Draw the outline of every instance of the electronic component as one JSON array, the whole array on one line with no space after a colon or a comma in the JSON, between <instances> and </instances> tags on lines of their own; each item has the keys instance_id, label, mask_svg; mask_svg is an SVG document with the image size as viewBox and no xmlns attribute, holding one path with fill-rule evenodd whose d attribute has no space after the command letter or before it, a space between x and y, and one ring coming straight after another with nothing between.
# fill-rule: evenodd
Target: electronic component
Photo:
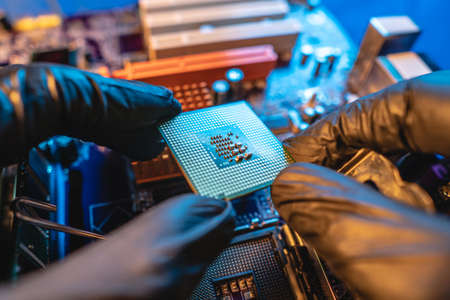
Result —
<instances>
[{"instance_id":1,"label":"electronic component","mask_svg":"<svg viewBox=\"0 0 450 300\"><path fill-rule=\"evenodd\" d=\"M132 32L130 33L124 34L119 36L118 39L120 51L121 54L131 52L136 52L141 51L144 47L144 43L142 38L142 34L139 32L136 33Z\"/></svg>"},{"instance_id":2,"label":"electronic component","mask_svg":"<svg viewBox=\"0 0 450 300\"><path fill-rule=\"evenodd\" d=\"M226 72L226 79L231 82L239 82L243 80L245 76L243 71L238 68L232 68Z\"/></svg>"},{"instance_id":3,"label":"electronic component","mask_svg":"<svg viewBox=\"0 0 450 300\"><path fill-rule=\"evenodd\" d=\"M228 127L216 128L196 134L198 139L202 144L206 151L212 155L213 160L218 168L222 169L223 168L229 167L244 160L244 152L247 156L246 160L250 160L250 158L256 159L258 156L253 154L256 150L255 148L237 126L233 125Z\"/></svg>"},{"instance_id":4,"label":"electronic component","mask_svg":"<svg viewBox=\"0 0 450 300\"><path fill-rule=\"evenodd\" d=\"M424 62L420 56L413 52L402 52L400 53L390 54L386 56L380 56L376 59L372 68L368 76L368 80L361 86L358 92L360 95L364 95L376 92L398 82L429 73L433 70Z\"/></svg>"},{"instance_id":5,"label":"electronic component","mask_svg":"<svg viewBox=\"0 0 450 300\"><path fill-rule=\"evenodd\" d=\"M256 22L237 24L205 29L190 30L172 33L153 35L150 39L150 56L153 58L159 58L172 57L182 55L224 50L239 47L266 44L272 44L276 52L281 54L290 53L292 49L295 45L300 31L300 24L296 19L290 18L278 20L267 20Z\"/></svg>"},{"instance_id":6,"label":"electronic component","mask_svg":"<svg viewBox=\"0 0 450 300\"><path fill-rule=\"evenodd\" d=\"M182 176L181 172L178 167L175 161L171 155L167 146L161 154L149 161L137 161L132 163L133 168L138 185L139 184L174 178ZM180 102L183 111L189 111L212 106L213 102L211 98L210 91L206 82L198 82L200 83L195 83L172 86L167 88L172 90L176 99Z\"/></svg>"},{"instance_id":7,"label":"electronic component","mask_svg":"<svg viewBox=\"0 0 450 300\"><path fill-rule=\"evenodd\" d=\"M241 69L237 68L233 68L229 70L228 70L225 75L226 79L230 84L231 96L229 97L233 100L242 100L243 90L243 80L245 79L245 75L243 71Z\"/></svg>"},{"instance_id":8,"label":"electronic component","mask_svg":"<svg viewBox=\"0 0 450 300\"><path fill-rule=\"evenodd\" d=\"M227 71L231 68L240 68L245 74L245 80L252 80L265 79L274 68L278 58L271 45L263 45L259 46L240 48L208 53L175 57L145 62L131 63L126 63L124 69L114 71L113 77L126 79L143 81L151 84L168 86L181 85L189 83L205 81L210 85L216 80L223 79Z\"/></svg>"},{"instance_id":9,"label":"electronic component","mask_svg":"<svg viewBox=\"0 0 450 300\"><path fill-rule=\"evenodd\" d=\"M291 132L295 134L299 133L307 128L310 125L304 119L301 114L297 109L293 108L292 108L288 110L288 112L289 128Z\"/></svg>"},{"instance_id":10,"label":"electronic component","mask_svg":"<svg viewBox=\"0 0 450 300\"><path fill-rule=\"evenodd\" d=\"M333 52L335 53L331 53L327 56L328 64L328 72L331 72L334 68L339 62L340 57L341 53L341 51L337 49Z\"/></svg>"},{"instance_id":11,"label":"electronic component","mask_svg":"<svg viewBox=\"0 0 450 300\"><path fill-rule=\"evenodd\" d=\"M252 193L245 196L234 199L231 202L234 210L235 226L235 232L243 232L256 229L257 228L262 228L272 226L280 222L279 216L271 200L270 191L269 187Z\"/></svg>"},{"instance_id":12,"label":"electronic component","mask_svg":"<svg viewBox=\"0 0 450 300\"><path fill-rule=\"evenodd\" d=\"M201 195L219 198L230 199L243 195L270 185L280 171L293 161L276 138L255 114L246 102L241 101L234 103L183 113L171 120L160 125L160 130L169 147L177 160L186 178L195 192ZM252 156L245 160L241 158L237 159L233 162L227 161L220 157L211 144L211 137L220 137L221 145L226 146L222 139L231 133L233 137L233 143L238 140L242 143L242 147L247 147Z\"/></svg>"},{"instance_id":13,"label":"electronic component","mask_svg":"<svg viewBox=\"0 0 450 300\"><path fill-rule=\"evenodd\" d=\"M187 84L179 85L172 87L167 87L174 92L174 97L179 101L182 106L182 111L189 111L207 107L212 106L213 102L210 90L207 83L203 81L203 82Z\"/></svg>"},{"instance_id":14,"label":"electronic component","mask_svg":"<svg viewBox=\"0 0 450 300\"><path fill-rule=\"evenodd\" d=\"M267 1L265 0L139 0L139 4L141 9L147 11L159 11L180 9L196 7L200 7L213 6L218 4L229 3L256 2L254 1Z\"/></svg>"},{"instance_id":15,"label":"electronic component","mask_svg":"<svg viewBox=\"0 0 450 300\"><path fill-rule=\"evenodd\" d=\"M182 176L182 174L178 167L176 162L170 154L170 150L166 147L160 155L151 160L147 161L137 161L132 163L133 170L136 178L137 183L140 184L174 178Z\"/></svg>"},{"instance_id":16,"label":"electronic component","mask_svg":"<svg viewBox=\"0 0 450 300\"><path fill-rule=\"evenodd\" d=\"M254 281L254 276L252 272L248 272L246 273L238 274L217 279L214 280L214 285L216 293L216 299L227 300L257 300L257 292L256 285Z\"/></svg>"},{"instance_id":17,"label":"electronic component","mask_svg":"<svg viewBox=\"0 0 450 300\"><path fill-rule=\"evenodd\" d=\"M32 54L32 62L45 62L63 64L75 66L79 65L78 64L78 49L60 48L61 49L56 49L37 51Z\"/></svg>"},{"instance_id":18,"label":"electronic component","mask_svg":"<svg viewBox=\"0 0 450 300\"><path fill-rule=\"evenodd\" d=\"M320 57L322 56L318 57L317 56L316 60L313 73L314 78L317 78L321 73L324 66L327 62L327 61L326 57Z\"/></svg>"},{"instance_id":19,"label":"electronic component","mask_svg":"<svg viewBox=\"0 0 450 300\"><path fill-rule=\"evenodd\" d=\"M361 44L357 59L348 78L348 89L353 92L358 92L361 87L365 82L371 70L377 56L395 52L407 51L410 49L420 33L419 27L407 16L396 16L392 17L380 17L371 19L363 40Z\"/></svg>"},{"instance_id":20,"label":"electronic component","mask_svg":"<svg viewBox=\"0 0 450 300\"><path fill-rule=\"evenodd\" d=\"M156 35L166 33L187 30L194 30L198 29L203 25L220 26L239 23L252 22L263 20L267 18L283 18L289 11L289 5L283 0L266 0L268 1L256 2L217 3L215 6L186 8L177 10L153 12L149 12L144 15L144 25L149 27L152 35Z\"/></svg>"},{"instance_id":21,"label":"electronic component","mask_svg":"<svg viewBox=\"0 0 450 300\"><path fill-rule=\"evenodd\" d=\"M301 47L301 52L302 56L300 61L302 66L305 66L307 61L308 61L310 56L314 53L315 63L313 69L313 78L316 79L323 73L330 73L333 69L335 65L336 65L341 54L341 50L337 48L329 47L319 47L314 49L311 45L307 44Z\"/></svg>"},{"instance_id":22,"label":"electronic component","mask_svg":"<svg viewBox=\"0 0 450 300\"><path fill-rule=\"evenodd\" d=\"M224 300L262 299L279 300L302 299L336 299L321 267L321 263L314 250L308 248L298 236L285 225L269 227L238 235L231 241L231 245L222 252L210 265L189 299L211 299Z\"/></svg>"},{"instance_id":23,"label":"electronic component","mask_svg":"<svg viewBox=\"0 0 450 300\"><path fill-rule=\"evenodd\" d=\"M217 80L212 84L213 100L215 105L225 104L229 99L230 89L230 85L227 81L223 80Z\"/></svg>"},{"instance_id":24,"label":"electronic component","mask_svg":"<svg viewBox=\"0 0 450 300\"><path fill-rule=\"evenodd\" d=\"M24 32L30 32L34 31L35 35L39 30L46 29L52 29L61 26L62 20L60 16L56 14L43 14L33 17L29 16L23 17L15 21L13 26L15 31Z\"/></svg>"},{"instance_id":25,"label":"electronic component","mask_svg":"<svg viewBox=\"0 0 450 300\"><path fill-rule=\"evenodd\" d=\"M278 241L274 238L278 232L272 228L268 228L255 232L241 235L234 238L229 247L225 249L209 267L200 282L191 295L190 299L202 300L219 299L217 300L252 299L260 299L283 300L295 299L292 292L291 284L284 272L284 268L279 257L284 255L277 247Z\"/></svg>"},{"instance_id":26,"label":"electronic component","mask_svg":"<svg viewBox=\"0 0 450 300\"><path fill-rule=\"evenodd\" d=\"M301 65L306 65L306 64L313 53L314 52L314 48L309 44L304 44L306 45L302 45L301 50Z\"/></svg>"}]
</instances>

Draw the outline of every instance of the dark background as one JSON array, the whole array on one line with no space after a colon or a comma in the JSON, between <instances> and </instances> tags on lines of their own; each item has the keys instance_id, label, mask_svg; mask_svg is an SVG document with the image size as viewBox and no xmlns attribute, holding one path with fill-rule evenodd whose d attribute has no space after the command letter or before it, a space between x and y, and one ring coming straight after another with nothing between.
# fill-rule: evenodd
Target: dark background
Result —
<instances>
[{"instance_id":1,"label":"dark background","mask_svg":"<svg viewBox=\"0 0 450 300\"><path fill-rule=\"evenodd\" d=\"M323 0L324 4L342 24L356 44L360 42L370 18L376 16L399 15L408 14L419 26L424 31L416 44L414 50L424 53L442 69L450 69L450 57L449 53L450 41L450 1L446 0ZM6 10L12 19L27 15L34 15L56 11L68 16L84 13L90 11L97 11L136 4L137 0L11 0L0 0L0 9Z\"/></svg>"}]
</instances>

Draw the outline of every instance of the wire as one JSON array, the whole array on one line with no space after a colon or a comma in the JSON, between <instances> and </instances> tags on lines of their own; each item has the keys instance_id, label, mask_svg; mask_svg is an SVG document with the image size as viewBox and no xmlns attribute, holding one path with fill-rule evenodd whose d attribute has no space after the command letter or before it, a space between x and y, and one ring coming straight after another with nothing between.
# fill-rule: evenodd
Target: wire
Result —
<instances>
[{"instance_id":1,"label":"wire","mask_svg":"<svg viewBox=\"0 0 450 300\"><path fill-rule=\"evenodd\" d=\"M106 238L102 235L72 227L64 225L54 222L38 217L29 215L24 208L27 207L32 207L48 211L55 212L57 209L55 205L41 201L26 197L19 197L14 200L13 205L15 217L21 220L26 222L31 223L40 227L48 229L67 233L79 236L96 239L104 239Z\"/></svg>"}]
</instances>

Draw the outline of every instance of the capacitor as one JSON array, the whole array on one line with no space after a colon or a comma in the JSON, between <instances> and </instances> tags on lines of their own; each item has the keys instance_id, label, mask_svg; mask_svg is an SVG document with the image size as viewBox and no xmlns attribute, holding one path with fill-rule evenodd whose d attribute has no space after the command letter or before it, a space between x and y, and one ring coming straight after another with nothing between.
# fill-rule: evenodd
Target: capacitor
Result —
<instances>
[{"instance_id":1,"label":"capacitor","mask_svg":"<svg viewBox=\"0 0 450 300\"><path fill-rule=\"evenodd\" d=\"M318 78L321 73L323 66L326 65L327 61L327 58L325 57L317 57L316 60L316 62L313 73L314 78Z\"/></svg>"},{"instance_id":2,"label":"capacitor","mask_svg":"<svg viewBox=\"0 0 450 300\"><path fill-rule=\"evenodd\" d=\"M331 72L333 70L335 63L337 60L337 56L333 54L327 57L328 63L328 72Z\"/></svg>"},{"instance_id":3,"label":"capacitor","mask_svg":"<svg viewBox=\"0 0 450 300\"><path fill-rule=\"evenodd\" d=\"M230 90L230 85L227 81L223 80L216 80L212 85L212 94L213 100L215 105L219 105L228 102Z\"/></svg>"},{"instance_id":4,"label":"capacitor","mask_svg":"<svg viewBox=\"0 0 450 300\"><path fill-rule=\"evenodd\" d=\"M252 92L254 88L254 83L251 81L244 81L242 85L243 95L244 98L248 98L249 96Z\"/></svg>"},{"instance_id":5,"label":"capacitor","mask_svg":"<svg viewBox=\"0 0 450 300\"><path fill-rule=\"evenodd\" d=\"M341 56L341 50L336 48L327 56L328 66L328 72L331 72L336 65L338 65L339 60Z\"/></svg>"},{"instance_id":6,"label":"capacitor","mask_svg":"<svg viewBox=\"0 0 450 300\"><path fill-rule=\"evenodd\" d=\"M301 47L301 59L300 61L301 65L305 65L313 53L314 52L314 48L309 44L306 44Z\"/></svg>"},{"instance_id":7,"label":"capacitor","mask_svg":"<svg viewBox=\"0 0 450 300\"><path fill-rule=\"evenodd\" d=\"M267 84L265 80L258 80L254 83L254 87L256 91L257 92L261 92L265 90L267 86Z\"/></svg>"},{"instance_id":8,"label":"capacitor","mask_svg":"<svg viewBox=\"0 0 450 300\"><path fill-rule=\"evenodd\" d=\"M295 134L296 134L304 130L308 127L308 123L306 123L300 115L297 110L293 109L289 109L288 111L289 127L291 132Z\"/></svg>"},{"instance_id":9,"label":"capacitor","mask_svg":"<svg viewBox=\"0 0 450 300\"><path fill-rule=\"evenodd\" d=\"M243 71L241 69L237 68L233 68L231 69L230 69L226 72L225 77L230 84L230 89L231 93L230 98L232 100L239 100L242 98L243 94L243 80L245 76Z\"/></svg>"},{"instance_id":10,"label":"capacitor","mask_svg":"<svg viewBox=\"0 0 450 300\"><path fill-rule=\"evenodd\" d=\"M314 108L315 107L310 107L308 106L304 108L301 115L302 115L302 119L309 124L311 124L314 120L316 116L316 112Z\"/></svg>"},{"instance_id":11,"label":"capacitor","mask_svg":"<svg viewBox=\"0 0 450 300\"><path fill-rule=\"evenodd\" d=\"M325 113L325 108L321 105L316 105L314 108L315 112L317 115L321 115Z\"/></svg>"},{"instance_id":12,"label":"capacitor","mask_svg":"<svg viewBox=\"0 0 450 300\"><path fill-rule=\"evenodd\" d=\"M304 90L302 94L301 95L303 104L304 103L306 103L307 106L315 106L317 102L318 94L319 90L316 88L310 88L305 90Z\"/></svg>"},{"instance_id":13,"label":"capacitor","mask_svg":"<svg viewBox=\"0 0 450 300\"><path fill-rule=\"evenodd\" d=\"M319 6L321 4L321 0L307 0L307 5L308 9L312 10Z\"/></svg>"},{"instance_id":14,"label":"capacitor","mask_svg":"<svg viewBox=\"0 0 450 300\"><path fill-rule=\"evenodd\" d=\"M301 118L303 122L307 124L311 124L318 116L324 113L324 107L320 103L325 100L323 94L321 90L317 88L310 88L303 91L302 100L303 104L302 107ZM304 130L307 126L305 128L305 124L301 124L301 130Z\"/></svg>"}]
</instances>

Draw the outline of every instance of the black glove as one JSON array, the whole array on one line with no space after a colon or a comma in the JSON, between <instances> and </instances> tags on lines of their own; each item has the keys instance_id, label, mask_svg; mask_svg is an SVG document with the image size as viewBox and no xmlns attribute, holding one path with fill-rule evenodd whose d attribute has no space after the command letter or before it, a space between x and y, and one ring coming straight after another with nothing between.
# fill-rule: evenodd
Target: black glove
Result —
<instances>
[{"instance_id":1,"label":"black glove","mask_svg":"<svg viewBox=\"0 0 450 300\"><path fill-rule=\"evenodd\" d=\"M450 127L450 71L442 71L399 83L377 93L367 96L332 113L319 121L299 135L286 141L285 146L288 152L298 161L320 164L328 167L335 168L354 154L361 148L369 148L381 153L388 154L398 152L404 152L439 153L445 156L450 156L450 139L447 131Z\"/></svg>"},{"instance_id":2,"label":"black glove","mask_svg":"<svg viewBox=\"0 0 450 300\"><path fill-rule=\"evenodd\" d=\"M189 195L167 200L100 242L83 249L42 273L34 274L21 281L13 288L0 289L0 299L121 299L126 298L185 299L193 289L210 262L230 240L234 229L230 205L224 201ZM149 159L161 152L163 145L156 125L163 120L170 119L180 112L180 105L169 90L138 82L110 79L68 67L41 64L28 66L12 66L0 70L0 166L14 163L25 157L30 148L55 135L65 135L87 140L110 147L135 159Z\"/></svg>"},{"instance_id":3,"label":"black glove","mask_svg":"<svg viewBox=\"0 0 450 300\"><path fill-rule=\"evenodd\" d=\"M0 70L0 140L2 144L0 152L0 166L14 163L26 157L30 148L55 135L65 135L90 141L106 146L139 160L151 159L162 151L163 147L162 139L156 127L159 122L173 117L181 111L181 107L169 90L139 82L106 78L99 75L64 66L45 64L6 67Z\"/></svg>"},{"instance_id":4,"label":"black glove","mask_svg":"<svg viewBox=\"0 0 450 300\"><path fill-rule=\"evenodd\" d=\"M450 126L450 72L438 72L400 83L350 104L318 121L300 135L286 141L285 147L299 163L294 164L283 171L274 182L272 189L273 200L281 215L304 239L314 247L336 273L358 294L364 299L448 299L450 295L450 222L446 218L429 214L385 197L374 190L347 177L323 167L310 164L314 163L336 168L363 147L372 149L386 154L410 151L426 153L438 153L450 157L450 138L447 131Z\"/></svg>"},{"instance_id":5,"label":"black glove","mask_svg":"<svg viewBox=\"0 0 450 300\"><path fill-rule=\"evenodd\" d=\"M229 202L190 195L184 195L165 201L108 236L106 240L94 243L87 248L75 253L46 271L32 274L21 281L12 289L0 291L0 299L34 299L38 300L67 299L186 299L195 287L206 268L227 244L231 238L234 226L231 214L232 208Z\"/></svg>"}]
</instances>

